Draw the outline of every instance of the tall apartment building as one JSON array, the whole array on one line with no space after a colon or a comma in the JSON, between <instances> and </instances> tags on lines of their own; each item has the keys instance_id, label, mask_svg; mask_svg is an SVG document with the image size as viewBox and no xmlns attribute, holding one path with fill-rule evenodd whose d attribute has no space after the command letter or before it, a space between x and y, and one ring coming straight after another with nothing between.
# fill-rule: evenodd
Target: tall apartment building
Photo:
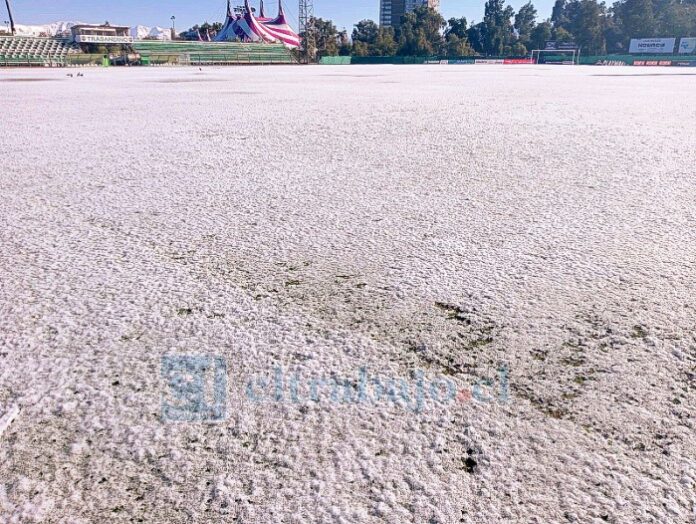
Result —
<instances>
[{"instance_id":1,"label":"tall apartment building","mask_svg":"<svg viewBox=\"0 0 696 524\"><path fill-rule=\"evenodd\" d=\"M387 26L398 27L401 21L401 17L406 13L412 11L418 6L425 5L437 9L439 8L439 0L380 0L380 25Z\"/></svg>"}]
</instances>

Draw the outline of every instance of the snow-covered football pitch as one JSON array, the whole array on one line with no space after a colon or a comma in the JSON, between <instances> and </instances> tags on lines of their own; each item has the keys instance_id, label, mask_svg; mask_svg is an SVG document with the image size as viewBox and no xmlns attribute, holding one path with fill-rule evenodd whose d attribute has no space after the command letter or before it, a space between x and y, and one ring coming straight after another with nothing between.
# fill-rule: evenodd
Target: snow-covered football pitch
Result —
<instances>
[{"instance_id":1,"label":"snow-covered football pitch","mask_svg":"<svg viewBox=\"0 0 696 524\"><path fill-rule=\"evenodd\" d=\"M462 66L280 67L80 70L1 70L0 84L0 521L12 523L470 523L684 523L693 521L696 481L696 70L669 68Z\"/></svg>"}]
</instances>

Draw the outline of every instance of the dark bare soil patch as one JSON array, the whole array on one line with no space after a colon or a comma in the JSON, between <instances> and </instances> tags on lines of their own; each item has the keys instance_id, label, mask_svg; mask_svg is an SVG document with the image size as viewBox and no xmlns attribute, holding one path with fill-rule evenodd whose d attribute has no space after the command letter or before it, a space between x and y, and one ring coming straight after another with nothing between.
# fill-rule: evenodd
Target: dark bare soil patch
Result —
<instances>
[{"instance_id":1,"label":"dark bare soil patch","mask_svg":"<svg viewBox=\"0 0 696 524\"><path fill-rule=\"evenodd\" d=\"M6 79L0 79L0 82L45 82L58 81L58 79L52 78L8 78Z\"/></svg>"},{"instance_id":2,"label":"dark bare soil patch","mask_svg":"<svg viewBox=\"0 0 696 524\"><path fill-rule=\"evenodd\" d=\"M203 83L222 82L226 81L225 79L213 78L208 78L204 79L200 78L192 78L190 79L173 79L157 80L152 82L155 83L173 84L192 83Z\"/></svg>"}]
</instances>

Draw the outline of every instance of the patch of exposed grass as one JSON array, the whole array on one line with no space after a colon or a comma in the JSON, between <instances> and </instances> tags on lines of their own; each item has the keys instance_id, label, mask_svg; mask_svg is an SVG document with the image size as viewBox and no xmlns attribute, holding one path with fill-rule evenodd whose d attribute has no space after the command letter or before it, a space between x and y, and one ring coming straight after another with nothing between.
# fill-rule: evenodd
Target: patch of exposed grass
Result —
<instances>
[{"instance_id":1,"label":"patch of exposed grass","mask_svg":"<svg viewBox=\"0 0 696 524\"><path fill-rule=\"evenodd\" d=\"M639 325L635 325L632 330L631 334L630 335L632 339L641 339L645 340L648 336L648 332L644 327Z\"/></svg>"}]
</instances>

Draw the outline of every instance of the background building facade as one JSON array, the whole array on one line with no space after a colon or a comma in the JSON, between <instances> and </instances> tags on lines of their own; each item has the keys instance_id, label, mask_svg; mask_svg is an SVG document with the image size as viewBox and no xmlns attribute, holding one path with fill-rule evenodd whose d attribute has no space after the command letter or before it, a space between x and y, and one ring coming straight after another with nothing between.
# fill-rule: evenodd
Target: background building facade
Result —
<instances>
[{"instance_id":1,"label":"background building facade","mask_svg":"<svg viewBox=\"0 0 696 524\"><path fill-rule=\"evenodd\" d=\"M418 6L425 5L437 9L439 8L439 0L380 0L380 25L396 27L400 25L401 18L404 14L413 10Z\"/></svg>"}]
</instances>

